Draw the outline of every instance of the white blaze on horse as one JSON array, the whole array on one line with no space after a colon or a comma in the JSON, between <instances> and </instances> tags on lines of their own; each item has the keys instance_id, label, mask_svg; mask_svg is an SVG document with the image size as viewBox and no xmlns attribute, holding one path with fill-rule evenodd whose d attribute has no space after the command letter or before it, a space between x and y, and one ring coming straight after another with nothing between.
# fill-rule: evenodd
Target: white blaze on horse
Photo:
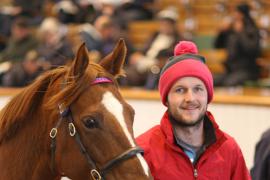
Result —
<instances>
[{"instance_id":1,"label":"white blaze on horse","mask_svg":"<svg viewBox=\"0 0 270 180\"><path fill-rule=\"evenodd\" d=\"M0 180L59 180L64 177L74 180L83 180L87 179L94 180L106 179L113 180L147 180L152 179L148 167L141 154L142 150L136 146L132 129L134 117L134 111L130 105L128 105L119 92L116 78L122 74L122 70L127 50L123 40L119 40L112 53L107 56L97 64L89 60L88 52L84 44L80 47L72 64L46 72L30 85L25 88L6 105L1 112L0 117Z\"/></svg>"}]
</instances>

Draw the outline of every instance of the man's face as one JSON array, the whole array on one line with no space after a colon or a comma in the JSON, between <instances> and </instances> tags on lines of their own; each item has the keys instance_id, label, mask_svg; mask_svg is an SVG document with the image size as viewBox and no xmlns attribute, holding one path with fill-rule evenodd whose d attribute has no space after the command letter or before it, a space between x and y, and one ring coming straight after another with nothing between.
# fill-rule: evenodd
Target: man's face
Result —
<instances>
[{"instance_id":1,"label":"man's face","mask_svg":"<svg viewBox=\"0 0 270 180\"><path fill-rule=\"evenodd\" d=\"M207 109L207 105L208 97L207 90L204 84L200 79L193 77L183 77L176 81L171 88L168 94L168 99L167 103L169 112L172 117L174 118L175 122L176 123L181 126L194 126L201 122L204 116Z\"/></svg>"},{"instance_id":2,"label":"man's face","mask_svg":"<svg viewBox=\"0 0 270 180\"><path fill-rule=\"evenodd\" d=\"M12 36L14 39L19 41L20 40L28 36L30 32L31 31L27 28L20 27L16 25L13 25L12 32Z\"/></svg>"}]
</instances>

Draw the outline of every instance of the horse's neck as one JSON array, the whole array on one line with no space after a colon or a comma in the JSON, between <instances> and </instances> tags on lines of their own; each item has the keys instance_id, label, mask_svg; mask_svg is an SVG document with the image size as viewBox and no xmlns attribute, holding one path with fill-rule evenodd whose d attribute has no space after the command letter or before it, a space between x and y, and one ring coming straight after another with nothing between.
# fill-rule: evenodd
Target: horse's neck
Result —
<instances>
[{"instance_id":1,"label":"horse's neck","mask_svg":"<svg viewBox=\"0 0 270 180\"><path fill-rule=\"evenodd\" d=\"M50 168L46 159L41 154L39 159L37 161L36 158L37 154L31 155L27 157L23 154L20 152L18 148L15 148L18 154L10 153L6 152L11 150L9 150L2 148L0 148L0 167L1 171L0 176L0 180L14 180L23 179L34 180L38 179L39 180L43 180L54 179L54 177L51 172Z\"/></svg>"},{"instance_id":2,"label":"horse's neck","mask_svg":"<svg viewBox=\"0 0 270 180\"><path fill-rule=\"evenodd\" d=\"M40 118L41 119L35 119L27 123L27 126L22 126L18 131L15 136L2 143L0 146L0 180L10 180L25 179L34 180L36 179L41 180L54 179L51 172L50 167L50 155L48 139L49 139L49 133L47 138L44 134L47 134L47 131L39 125L37 126L38 123L37 120L44 120Z\"/></svg>"}]
</instances>

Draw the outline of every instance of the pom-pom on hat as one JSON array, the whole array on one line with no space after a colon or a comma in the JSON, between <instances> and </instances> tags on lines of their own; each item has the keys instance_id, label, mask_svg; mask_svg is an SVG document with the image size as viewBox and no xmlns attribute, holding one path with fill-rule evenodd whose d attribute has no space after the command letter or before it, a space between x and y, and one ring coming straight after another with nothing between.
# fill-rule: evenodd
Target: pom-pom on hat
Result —
<instances>
[{"instance_id":1,"label":"pom-pom on hat","mask_svg":"<svg viewBox=\"0 0 270 180\"><path fill-rule=\"evenodd\" d=\"M198 50L196 45L193 42L189 41L181 41L175 46L174 51L174 56L179 56L183 54L198 54Z\"/></svg>"},{"instance_id":2,"label":"pom-pom on hat","mask_svg":"<svg viewBox=\"0 0 270 180\"><path fill-rule=\"evenodd\" d=\"M203 81L206 87L208 94L208 103L210 103L213 98L213 78L211 73L205 63L205 57L198 55L198 51L197 47L193 42L189 41L181 41L174 47L174 56L170 58L167 64L163 68L160 73L159 86L159 90L163 104L166 106L167 99L168 93L173 84L179 79L183 77L196 77Z\"/></svg>"}]
</instances>

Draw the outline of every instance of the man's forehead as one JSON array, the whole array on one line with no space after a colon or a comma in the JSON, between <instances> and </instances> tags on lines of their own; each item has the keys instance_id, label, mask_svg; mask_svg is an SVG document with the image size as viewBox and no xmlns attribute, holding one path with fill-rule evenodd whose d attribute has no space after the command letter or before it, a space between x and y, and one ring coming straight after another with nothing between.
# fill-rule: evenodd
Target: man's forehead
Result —
<instances>
[{"instance_id":1,"label":"man's forehead","mask_svg":"<svg viewBox=\"0 0 270 180\"><path fill-rule=\"evenodd\" d=\"M173 85L174 86L201 86L205 87L205 86L204 82L200 79L196 77L189 76L180 78L178 80L177 79Z\"/></svg>"}]
</instances>

